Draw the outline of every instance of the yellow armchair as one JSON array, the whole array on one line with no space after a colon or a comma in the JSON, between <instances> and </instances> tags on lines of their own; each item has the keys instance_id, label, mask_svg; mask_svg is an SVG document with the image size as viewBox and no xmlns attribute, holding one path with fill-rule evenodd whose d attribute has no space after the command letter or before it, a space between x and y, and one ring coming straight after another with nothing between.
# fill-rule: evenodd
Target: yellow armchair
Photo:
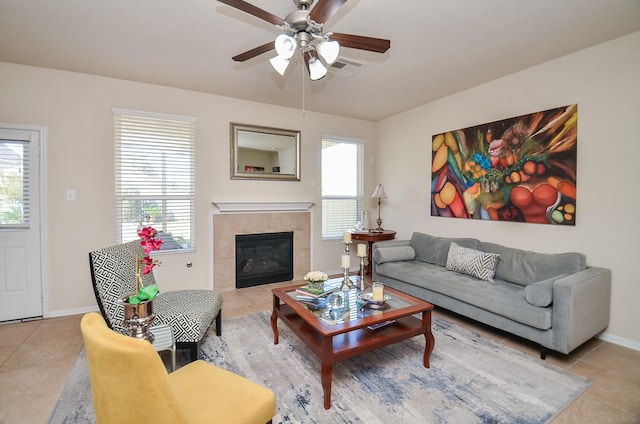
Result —
<instances>
[{"instance_id":1,"label":"yellow armchair","mask_svg":"<svg viewBox=\"0 0 640 424\"><path fill-rule=\"evenodd\" d=\"M191 363L168 375L160 356L147 341L125 336L110 330L99 313L88 313L82 318L81 326L88 362L93 400L98 424L117 424L130 421L140 424L185 423L261 424L270 423L276 411L275 395L272 391L243 377L200 360Z\"/></svg>"}]
</instances>

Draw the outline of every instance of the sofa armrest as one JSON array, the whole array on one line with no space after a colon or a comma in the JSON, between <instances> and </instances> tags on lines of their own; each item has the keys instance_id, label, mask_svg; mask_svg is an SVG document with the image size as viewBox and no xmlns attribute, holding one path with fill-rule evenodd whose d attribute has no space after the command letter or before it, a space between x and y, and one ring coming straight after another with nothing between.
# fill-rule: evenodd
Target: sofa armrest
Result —
<instances>
[{"instance_id":1,"label":"sofa armrest","mask_svg":"<svg viewBox=\"0 0 640 424\"><path fill-rule=\"evenodd\" d=\"M609 323L611 287L611 270L597 267L589 267L583 271L556 280L553 289L553 313L552 326L554 334L554 342L559 352L568 353L606 328Z\"/></svg>"},{"instance_id":2,"label":"sofa armrest","mask_svg":"<svg viewBox=\"0 0 640 424\"><path fill-rule=\"evenodd\" d=\"M407 246L411 246L411 240L389 240L387 241L382 241L373 243L372 248L371 256L372 260L370 266L371 266L372 274L371 274L374 281L376 280L376 261L373 259L374 257L375 250L380 247L390 247Z\"/></svg>"}]
</instances>

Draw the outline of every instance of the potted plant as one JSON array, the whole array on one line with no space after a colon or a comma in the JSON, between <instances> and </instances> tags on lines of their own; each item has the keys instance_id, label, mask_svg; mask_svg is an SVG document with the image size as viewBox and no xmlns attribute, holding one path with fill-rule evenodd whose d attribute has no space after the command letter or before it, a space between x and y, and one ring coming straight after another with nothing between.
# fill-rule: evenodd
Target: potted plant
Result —
<instances>
[{"instance_id":1,"label":"potted plant","mask_svg":"<svg viewBox=\"0 0 640 424\"><path fill-rule=\"evenodd\" d=\"M326 273L319 271L311 271L305 275L304 279L307 283L308 287L313 291L323 292L324 282L328 279L328 275Z\"/></svg>"},{"instance_id":2,"label":"potted plant","mask_svg":"<svg viewBox=\"0 0 640 424\"><path fill-rule=\"evenodd\" d=\"M153 336L149 331L149 326L155 318L153 311L153 301L159 291L157 284L152 284L145 287L142 281L142 276L149 274L152 270L160 262L150 257L151 251L161 250L162 240L157 236L157 232L153 227L147 226L145 227L141 226L138 230L138 234L141 239L140 243L144 250L144 257L140 258L136 253L135 262L135 285L136 289L135 293L124 296L122 300L124 307L124 318L123 325L131 330L133 337L146 340L153 342Z\"/></svg>"}]
</instances>

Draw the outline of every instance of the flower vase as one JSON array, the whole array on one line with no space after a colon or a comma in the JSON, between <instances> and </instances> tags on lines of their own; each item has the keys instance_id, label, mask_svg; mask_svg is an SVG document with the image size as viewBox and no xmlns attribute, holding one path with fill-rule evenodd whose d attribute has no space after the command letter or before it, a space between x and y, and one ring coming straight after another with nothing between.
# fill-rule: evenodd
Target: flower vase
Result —
<instances>
[{"instance_id":1,"label":"flower vase","mask_svg":"<svg viewBox=\"0 0 640 424\"><path fill-rule=\"evenodd\" d=\"M324 288L324 280L319 280L321 281L308 281L308 287L313 290L316 291L322 292Z\"/></svg>"},{"instance_id":2,"label":"flower vase","mask_svg":"<svg viewBox=\"0 0 640 424\"><path fill-rule=\"evenodd\" d=\"M146 340L153 344L154 336L149 330L149 329L156 316L153 310L153 299L144 301L137 304L131 304L127 302L130 295L126 295L121 300L124 307L124 315L123 326L131 332L131 336L139 339Z\"/></svg>"}]
</instances>

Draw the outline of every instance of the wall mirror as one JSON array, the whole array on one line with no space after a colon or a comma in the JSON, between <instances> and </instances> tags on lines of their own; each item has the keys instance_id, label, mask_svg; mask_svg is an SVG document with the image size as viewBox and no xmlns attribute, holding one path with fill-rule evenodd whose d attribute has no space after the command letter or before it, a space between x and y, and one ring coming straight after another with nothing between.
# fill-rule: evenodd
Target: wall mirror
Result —
<instances>
[{"instance_id":1,"label":"wall mirror","mask_svg":"<svg viewBox=\"0 0 640 424\"><path fill-rule=\"evenodd\" d=\"M235 123L230 123L231 151L231 179L254 179L300 181L300 141L301 131L274 128Z\"/></svg>"}]
</instances>

